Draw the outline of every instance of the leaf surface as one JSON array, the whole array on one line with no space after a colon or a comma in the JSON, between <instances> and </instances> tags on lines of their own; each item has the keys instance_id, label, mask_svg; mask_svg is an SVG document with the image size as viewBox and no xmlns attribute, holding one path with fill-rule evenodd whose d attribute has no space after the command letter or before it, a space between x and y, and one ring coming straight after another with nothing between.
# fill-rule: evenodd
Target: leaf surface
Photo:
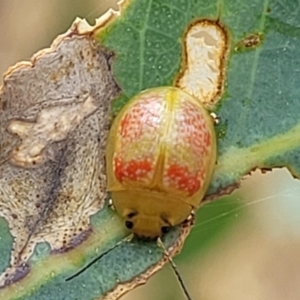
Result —
<instances>
[{"instance_id":1,"label":"leaf surface","mask_svg":"<svg viewBox=\"0 0 300 300\"><path fill-rule=\"evenodd\" d=\"M108 25L97 32L96 41L115 54L112 65L112 73L122 92L114 102L113 109L115 113L134 95L146 88L176 84L176 79L182 67L185 31L195 20L206 19L212 21L217 20L227 29L229 40L229 50L225 70L225 88L214 110L221 120L216 128L218 136L218 162L213 180L207 196L216 197L235 188L243 177L256 168L266 169L287 166L295 176L300 177L300 119L299 115L300 41L300 11L298 1L257 1L153 0L132 0L125 4L121 16L112 18ZM162 252L154 243L135 240L130 243L124 243L112 251L75 279L66 283L65 279L100 253L104 252L127 235L119 218L106 206L92 218L92 232L84 243L67 252L50 254L51 250L46 243L38 244L29 261L30 273L19 282L8 286L0 291L0 299L90 299L99 298L114 299L143 282L155 271L163 265ZM2 221L0 225L1 245L0 267L2 271L8 266L12 238L6 223ZM183 228L176 228L164 238L167 246L175 245L173 254L179 250L189 229Z\"/></svg>"}]
</instances>

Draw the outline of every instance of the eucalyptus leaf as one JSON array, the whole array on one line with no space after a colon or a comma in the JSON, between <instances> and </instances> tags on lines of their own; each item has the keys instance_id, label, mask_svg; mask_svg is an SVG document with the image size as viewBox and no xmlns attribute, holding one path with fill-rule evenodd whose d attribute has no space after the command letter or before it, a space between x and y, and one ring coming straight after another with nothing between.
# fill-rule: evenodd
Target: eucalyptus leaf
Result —
<instances>
[{"instance_id":1,"label":"eucalyptus leaf","mask_svg":"<svg viewBox=\"0 0 300 300\"><path fill-rule=\"evenodd\" d=\"M207 20L219 23L227 30L229 49L225 67L225 88L214 110L220 120L216 127L218 138L218 161L214 176L206 198L220 198L220 195L228 193L238 186L241 179L255 169L271 169L275 167L288 167L295 177L300 177L300 116L299 112L300 76L300 17L299 4L296 0L284 1L272 0L268 1L250 0L241 1L233 0L220 1L202 0L131 0L122 5L121 16L113 16L104 28L100 28L94 38L98 44L106 49L106 57L112 56L108 70L119 87L110 96L115 99L112 109L115 114L133 96L147 88L173 85L182 67L183 49L183 41L186 30L196 20ZM137 240L122 243L77 277L67 282L64 280L97 256L114 246L128 235L121 220L105 203L103 194L101 204L102 209L91 218L91 228L83 238L84 242L75 244L74 248L55 251L46 243L36 243L33 253L27 262L24 278L18 282L6 286L0 290L0 299L116 299L139 284L144 282L166 262L161 249L153 242ZM3 272L9 265L9 257L12 252L13 237L4 218L0 223L0 268ZM171 255L179 251L190 228L177 227L164 237L164 242L168 248L175 248ZM0 202L6 203L1 193L5 183L1 182L0 193ZM4 142L0 150L1 157L5 157ZM4 108L4 102L0 99L0 109ZM6 117L0 114L0 124ZM7 162L0 159L0 166ZM24 207L29 203L23 203Z\"/></svg>"}]
</instances>

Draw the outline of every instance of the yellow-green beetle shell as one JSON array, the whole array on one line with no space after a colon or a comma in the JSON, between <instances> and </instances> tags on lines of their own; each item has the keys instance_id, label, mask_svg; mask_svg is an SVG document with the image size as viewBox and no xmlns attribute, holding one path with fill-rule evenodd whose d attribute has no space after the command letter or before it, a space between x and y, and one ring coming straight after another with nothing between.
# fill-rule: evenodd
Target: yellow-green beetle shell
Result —
<instances>
[{"instance_id":1,"label":"yellow-green beetle shell","mask_svg":"<svg viewBox=\"0 0 300 300\"><path fill-rule=\"evenodd\" d=\"M114 121L109 134L106 152L107 176L107 188L111 193L113 203L118 213L126 219L126 226L139 236L154 238L160 236L165 229L183 222L189 215L192 209L198 208L210 182L216 161L216 140L213 120L200 101L180 89L173 87L162 87L147 90L135 96L120 112Z\"/></svg>"}]
</instances>

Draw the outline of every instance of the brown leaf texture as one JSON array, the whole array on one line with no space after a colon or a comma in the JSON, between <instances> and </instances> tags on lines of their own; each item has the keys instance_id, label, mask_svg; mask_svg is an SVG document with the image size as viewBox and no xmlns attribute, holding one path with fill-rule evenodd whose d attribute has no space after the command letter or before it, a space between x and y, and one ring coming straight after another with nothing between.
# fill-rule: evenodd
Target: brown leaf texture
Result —
<instances>
[{"instance_id":1,"label":"brown leaf texture","mask_svg":"<svg viewBox=\"0 0 300 300\"><path fill-rule=\"evenodd\" d=\"M48 242L52 250L63 251L74 247L89 235L89 217L101 209L104 203L106 182L104 160L104 152L109 124L110 101L118 95L119 89L112 76L110 65L112 54L96 44L90 33L79 34L75 22L73 27L65 34L58 37L50 48L41 51L34 56L30 62L22 62L13 67L4 75L3 84L0 94L0 215L7 220L14 241L11 256L11 266L0 278L0 286L16 280L29 271L25 263L33 251L36 244L40 242Z\"/></svg>"}]
</instances>

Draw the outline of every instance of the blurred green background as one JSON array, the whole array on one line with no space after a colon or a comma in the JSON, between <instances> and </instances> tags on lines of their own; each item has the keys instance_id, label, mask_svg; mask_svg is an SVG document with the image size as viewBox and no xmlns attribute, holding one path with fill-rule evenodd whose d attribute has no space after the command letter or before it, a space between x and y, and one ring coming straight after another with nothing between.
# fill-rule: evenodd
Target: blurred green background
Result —
<instances>
[{"instance_id":1,"label":"blurred green background","mask_svg":"<svg viewBox=\"0 0 300 300\"><path fill-rule=\"evenodd\" d=\"M263 175L258 171L243 181L241 188L230 196L202 207L197 214L197 223L188 239L182 252L175 259L179 269L194 300L261 300L300 299L300 198L300 183L292 177L284 168ZM76 16L84 17L91 23L110 7L117 8L116 1L84 0L53 0L49 1L33 0L0 0L0 74L4 73L8 67L22 60L29 60L32 55L41 48L48 47L57 35L67 30ZM163 270L149 280L145 286L138 288L122 298L128 300L148 300L153 299L176 300L185 299L170 266L166 266Z\"/></svg>"}]
</instances>

